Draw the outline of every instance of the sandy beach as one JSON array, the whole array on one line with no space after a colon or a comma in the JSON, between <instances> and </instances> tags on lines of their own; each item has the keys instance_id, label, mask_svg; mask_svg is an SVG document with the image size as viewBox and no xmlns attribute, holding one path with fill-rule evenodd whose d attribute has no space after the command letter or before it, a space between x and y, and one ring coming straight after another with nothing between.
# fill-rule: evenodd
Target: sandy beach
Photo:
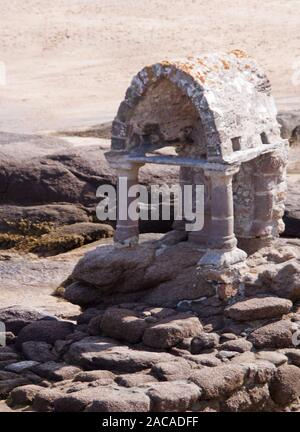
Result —
<instances>
[{"instance_id":1,"label":"sandy beach","mask_svg":"<svg viewBox=\"0 0 300 432\"><path fill-rule=\"evenodd\" d=\"M201 0L175 0L171 2L159 0L61 0L51 4L45 0L2 0L0 8L0 61L5 64L7 81L5 86L0 86L0 127L2 131L23 133L62 129L75 126L88 126L112 119L133 75L145 65L167 58L175 58L211 51L226 51L236 48L245 50L256 59L269 75L279 110L287 110L299 107L300 87L297 71L300 67L300 35L299 30L300 4L299 0L267 0L263 2L256 0L212 0L208 2Z\"/></svg>"}]
</instances>

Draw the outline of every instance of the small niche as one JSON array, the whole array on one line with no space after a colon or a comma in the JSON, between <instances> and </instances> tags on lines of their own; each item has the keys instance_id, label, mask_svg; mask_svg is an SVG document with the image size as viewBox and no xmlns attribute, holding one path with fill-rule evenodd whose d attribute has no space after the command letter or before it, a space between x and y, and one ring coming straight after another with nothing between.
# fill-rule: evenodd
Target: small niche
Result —
<instances>
[{"instance_id":1,"label":"small niche","mask_svg":"<svg viewBox=\"0 0 300 432\"><path fill-rule=\"evenodd\" d=\"M231 139L232 143L232 147L233 151L237 151L241 150L241 137L235 137Z\"/></svg>"},{"instance_id":2,"label":"small niche","mask_svg":"<svg viewBox=\"0 0 300 432\"><path fill-rule=\"evenodd\" d=\"M269 144L269 140L267 134L264 132L263 131L260 135L262 144Z\"/></svg>"}]
</instances>

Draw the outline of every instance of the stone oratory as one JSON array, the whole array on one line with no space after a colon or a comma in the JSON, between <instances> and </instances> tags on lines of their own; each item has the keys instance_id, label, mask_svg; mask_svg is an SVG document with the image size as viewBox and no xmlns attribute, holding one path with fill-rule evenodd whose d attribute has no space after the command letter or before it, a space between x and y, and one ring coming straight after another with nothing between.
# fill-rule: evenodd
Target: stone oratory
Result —
<instances>
[{"instance_id":1,"label":"stone oratory","mask_svg":"<svg viewBox=\"0 0 300 432\"><path fill-rule=\"evenodd\" d=\"M248 55L238 49L225 54L210 54L197 57L188 57L182 61L164 61L144 68L134 77L114 120L112 128L111 150L106 156L111 166L116 169L118 177L127 177L128 185L137 184L139 168L147 163L156 164L178 165L180 169L180 184L203 184L205 188L205 218L203 230L186 233L187 240L198 244L205 252L198 264L217 267L234 265L246 259L249 248L260 248L282 232L284 226L282 221L286 185L285 174L288 143L280 137L280 129L276 119L276 109L269 81L265 74ZM125 221L117 221L115 244L130 246L137 243L139 232L138 221L129 219ZM184 231L184 223L177 220L174 224L174 231Z\"/></svg>"}]
</instances>

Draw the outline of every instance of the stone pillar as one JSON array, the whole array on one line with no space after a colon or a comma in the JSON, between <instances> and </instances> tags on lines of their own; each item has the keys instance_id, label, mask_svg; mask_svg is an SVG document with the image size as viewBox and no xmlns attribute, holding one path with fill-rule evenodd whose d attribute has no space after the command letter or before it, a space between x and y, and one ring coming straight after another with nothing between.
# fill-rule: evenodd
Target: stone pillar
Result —
<instances>
[{"instance_id":1,"label":"stone pillar","mask_svg":"<svg viewBox=\"0 0 300 432\"><path fill-rule=\"evenodd\" d=\"M201 259L199 263L203 265L224 266L234 264L244 260L247 256L245 252L237 248L237 241L234 232L234 210L233 203L232 180L234 174L238 172L239 167L224 168L223 171L206 170L206 174L210 177L211 187L211 224L209 244L209 249Z\"/></svg>"},{"instance_id":2,"label":"stone pillar","mask_svg":"<svg viewBox=\"0 0 300 432\"><path fill-rule=\"evenodd\" d=\"M138 243L139 235L139 218L131 218L128 213L128 209L131 202L137 199L136 197L128 197L128 191L131 186L138 184L138 173L140 166L136 164L126 163L116 168L118 178L117 185L117 221L114 239L116 247L132 246ZM124 207L123 200L127 195L127 206ZM118 199L120 195L121 200Z\"/></svg>"},{"instance_id":3,"label":"stone pillar","mask_svg":"<svg viewBox=\"0 0 300 432\"><path fill-rule=\"evenodd\" d=\"M254 183L254 202L253 221L251 229L251 235L254 237L261 237L267 238L272 236L273 221L272 218L274 195L271 185L273 183L273 179L276 180L276 176L272 176L264 175L256 173L253 177Z\"/></svg>"},{"instance_id":4,"label":"stone pillar","mask_svg":"<svg viewBox=\"0 0 300 432\"><path fill-rule=\"evenodd\" d=\"M256 161L255 159L253 168L254 198L254 202L253 221L251 229L251 237L259 238L267 243L274 235L279 235L277 226L283 215L284 209L284 198L280 199L280 182L284 187L285 181L280 177L284 176L284 166L282 157L275 152L261 156ZM281 204L281 211L277 215L274 210L279 208Z\"/></svg>"},{"instance_id":5,"label":"stone pillar","mask_svg":"<svg viewBox=\"0 0 300 432\"><path fill-rule=\"evenodd\" d=\"M203 169L198 169L194 171L193 180L194 185L204 185L204 224L203 228L199 231L189 232L189 238L192 242L196 243L204 249L206 249L210 237L211 221L211 213L210 190L210 180L207 176Z\"/></svg>"},{"instance_id":6,"label":"stone pillar","mask_svg":"<svg viewBox=\"0 0 300 432\"><path fill-rule=\"evenodd\" d=\"M229 170L231 171L217 172L210 171L209 173L211 184L211 235L209 243L212 248L219 249L225 249L232 250L237 244L234 232L234 218L233 203L232 180L233 174L239 170Z\"/></svg>"},{"instance_id":7,"label":"stone pillar","mask_svg":"<svg viewBox=\"0 0 300 432\"><path fill-rule=\"evenodd\" d=\"M192 169L189 167L182 167L181 165L179 172L179 184L182 192L182 194L184 189L184 185L191 185L192 183ZM173 229L180 232L185 232L185 221L183 217L182 220L175 220L173 223ZM183 214L183 200L182 202L182 216Z\"/></svg>"}]
</instances>

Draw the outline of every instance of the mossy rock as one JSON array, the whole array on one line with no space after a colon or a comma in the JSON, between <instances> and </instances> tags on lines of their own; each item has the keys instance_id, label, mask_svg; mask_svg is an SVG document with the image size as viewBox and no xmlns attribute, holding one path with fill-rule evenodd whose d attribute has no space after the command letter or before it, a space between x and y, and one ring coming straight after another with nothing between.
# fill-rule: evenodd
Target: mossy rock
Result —
<instances>
[{"instance_id":1,"label":"mossy rock","mask_svg":"<svg viewBox=\"0 0 300 432\"><path fill-rule=\"evenodd\" d=\"M40 227L36 227L36 235L33 235L34 230L25 223L20 225L23 229L24 234L17 234L14 232L0 233L0 248L5 249L14 249L20 251L34 253L43 256L55 255L61 253L77 248L100 239L112 237L114 233L114 229L109 225L97 223L83 222L51 229L51 226L42 224Z\"/></svg>"}]
</instances>

